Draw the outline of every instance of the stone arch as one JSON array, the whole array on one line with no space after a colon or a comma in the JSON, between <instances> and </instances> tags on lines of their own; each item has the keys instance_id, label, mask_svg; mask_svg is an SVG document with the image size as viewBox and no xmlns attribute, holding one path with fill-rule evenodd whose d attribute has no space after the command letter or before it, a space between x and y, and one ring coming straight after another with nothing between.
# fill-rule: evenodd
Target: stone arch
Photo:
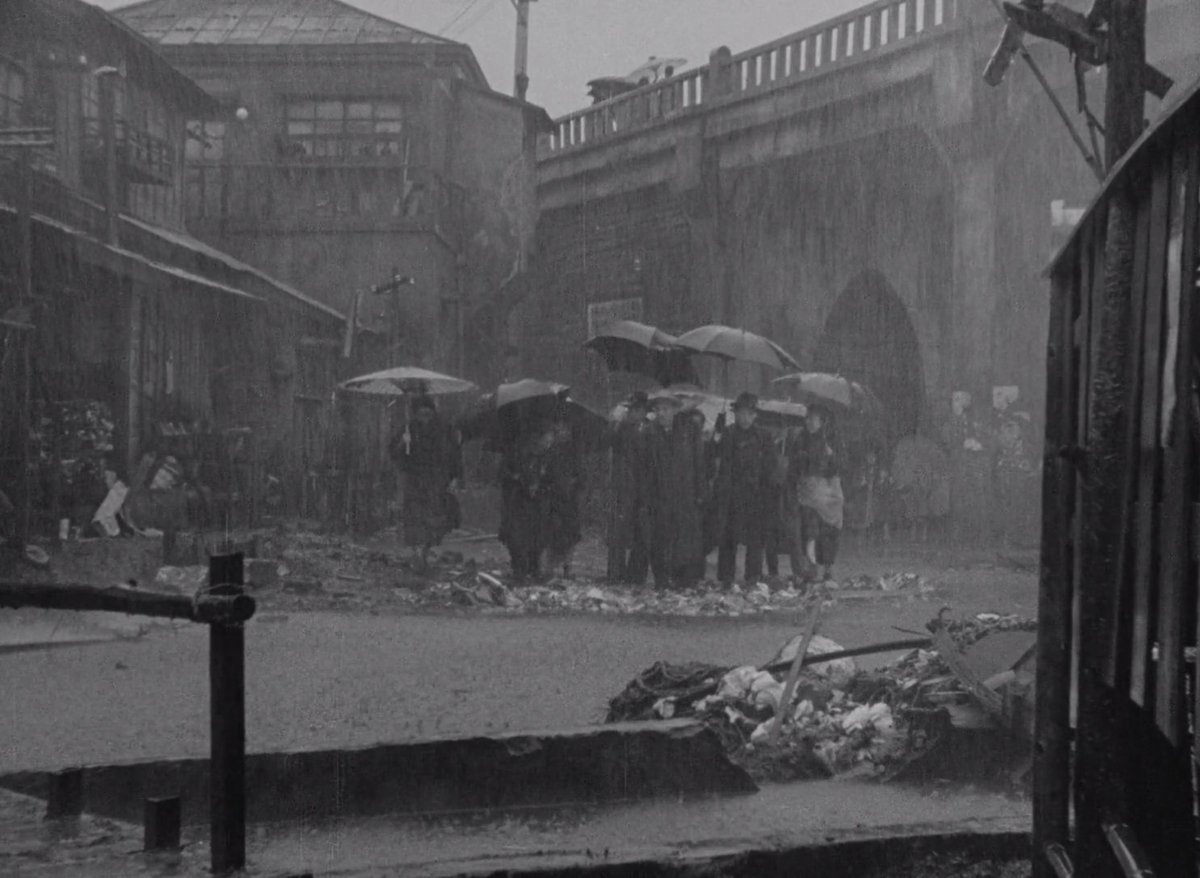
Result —
<instances>
[{"instance_id":1,"label":"stone arch","mask_svg":"<svg viewBox=\"0 0 1200 878\"><path fill-rule=\"evenodd\" d=\"M866 385L877 395L886 408L882 426L883 437L891 447L900 437L915 432L922 423L925 405L924 373L918 336L906 306L883 275L875 271L866 271L852 278L835 301L829 313L814 351L813 368L819 371L836 372Z\"/></svg>"}]
</instances>

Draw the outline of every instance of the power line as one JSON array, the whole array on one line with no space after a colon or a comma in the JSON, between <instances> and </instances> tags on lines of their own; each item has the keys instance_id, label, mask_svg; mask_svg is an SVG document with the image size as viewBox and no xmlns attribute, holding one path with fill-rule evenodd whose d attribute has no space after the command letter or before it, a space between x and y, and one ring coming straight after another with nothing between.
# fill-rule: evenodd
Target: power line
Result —
<instances>
[{"instance_id":1,"label":"power line","mask_svg":"<svg viewBox=\"0 0 1200 878\"><path fill-rule=\"evenodd\" d=\"M463 36L471 30L483 20L494 7L496 0L488 0L470 20L463 23L456 28L456 32L459 36Z\"/></svg>"},{"instance_id":2,"label":"power line","mask_svg":"<svg viewBox=\"0 0 1200 878\"><path fill-rule=\"evenodd\" d=\"M449 30L477 5L481 0L468 0L457 14L438 31L436 35L443 36Z\"/></svg>"}]
</instances>

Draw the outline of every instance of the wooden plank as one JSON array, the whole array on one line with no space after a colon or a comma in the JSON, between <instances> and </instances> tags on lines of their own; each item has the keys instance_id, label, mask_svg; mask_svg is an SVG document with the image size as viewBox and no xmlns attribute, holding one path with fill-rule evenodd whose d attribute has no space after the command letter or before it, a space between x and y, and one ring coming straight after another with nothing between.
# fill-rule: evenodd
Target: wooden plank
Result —
<instances>
[{"instance_id":1,"label":"wooden plank","mask_svg":"<svg viewBox=\"0 0 1200 878\"><path fill-rule=\"evenodd\" d=\"M1072 418L1064 401L1069 395L1065 380L1070 378L1072 296L1074 271L1054 276L1048 336L1043 475L1041 557L1039 587L1034 766L1033 827L1033 850L1069 844L1071 658L1073 585L1070 574L1069 530L1073 496L1067 490L1071 467L1058 452L1071 432ZM1054 869L1049 860L1034 857L1034 878L1051 878Z\"/></svg>"},{"instance_id":2,"label":"wooden plank","mask_svg":"<svg viewBox=\"0 0 1200 878\"><path fill-rule=\"evenodd\" d=\"M1123 470L1121 539L1117 567L1114 625L1108 648L1104 673L1106 682L1117 692L1129 691L1131 626L1133 596L1138 560L1148 554L1136 538L1138 467L1130 465ZM1141 420L1136 413L1141 411L1146 300L1145 272L1149 230L1149 213L1147 209L1139 209L1136 222L1133 279L1130 308L1130 361L1132 368L1129 386L1124 451L1127 461L1137 460L1138 455Z\"/></svg>"},{"instance_id":3,"label":"wooden plank","mask_svg":"<svg viewBox=\"0 0 1200 878\"><path fill-rule=\"evenodd\" d=\"M1094 263L1093 240L1104 226L1095 218L1080 236L1076 312L1076 320L1084 329L1073 352L1073 362L1071 387L1074 431L1069 442L1079 448L1086 448L1090 374L1090 338L1093 267ZM1084 480L1077 471L1074 480L1071 536L1073 551L1071 574L1074 586L1072 592L1072 631L1079 631L1079 614L1080 590L1083 579L1084 545ZM1072 639L1072 677L1077 681L1079 670L1079 635ZM1072 703L1073 720L1078 705Z\"/></svg>"},{"instance_id":4,"label":"wooden plank","mask_svg":"<svg viewBox=\"0 0 1200 878\"><path fill-rule=\"evenodd\" d=\"M1187 611L1187 581L1191 572L1189 544L1191 501L1192 456L1190 426L1192 334L1183 328L1191 325L1195 241L1185 239L1185 207L1189 192L1189 164L1195 154L1195 144L1176 136L1176 147L1165 164L1169 165L1171 198L1169 208L1166 280L1169 325L1174 324L1174 342L1164 363L1164 381L1170 376L1174 398L1172 410L1164 413L1164 420L1169 417L1169 433L1165 444L1163 518L1160 547L1162 568L1157 624L1159 647L1155 686L1155 721L1172 746L1179 746L1186 735L1184 677L1185 622Z\"/></svg>"},{"instance_id":5,"label":"wooden plank","mask_svg":"<svg viewBox=\"0 0 1200 878\"><path fill-rule=\"evenodd\" d=\"M1130 694L1135 703L1150 708L1153 702L1153 668L1150 661L1156 622L1158 560L1153 550L1158 524L1158 505L1161 492L1159 426L1161 407L1165 264L1169 199L1169 170L1161 161L1155 163L1150 188L1149 211L1149 232L1146 269L1146 319L1143 355L1143 375L1138 483L1137 541L1146 551L1140 552L1135 576L1131 644L1131 671Z\"/></svg>"}]
</instances>

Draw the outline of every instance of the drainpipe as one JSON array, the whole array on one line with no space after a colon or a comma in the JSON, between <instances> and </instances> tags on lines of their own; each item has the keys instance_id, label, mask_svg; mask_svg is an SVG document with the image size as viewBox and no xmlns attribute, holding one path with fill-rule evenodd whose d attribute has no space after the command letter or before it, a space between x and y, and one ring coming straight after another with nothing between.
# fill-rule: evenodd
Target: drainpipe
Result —
<instances>
[{"instance_id":1,"label":"drainpipe","mask_svg":"<svg viewBox=\"0 0 1200 878\"><path fill-rule=\"evenodd\" d=\"M109 244L116 246L119 242L119 216L120 212L118 180L114 83L112 78L120 73L116 67L107 66L99 68L92 73L97 78L99 89L99 106L104 165L104 204L106 219L106 239Z\"/></svg>"}]
</instances>

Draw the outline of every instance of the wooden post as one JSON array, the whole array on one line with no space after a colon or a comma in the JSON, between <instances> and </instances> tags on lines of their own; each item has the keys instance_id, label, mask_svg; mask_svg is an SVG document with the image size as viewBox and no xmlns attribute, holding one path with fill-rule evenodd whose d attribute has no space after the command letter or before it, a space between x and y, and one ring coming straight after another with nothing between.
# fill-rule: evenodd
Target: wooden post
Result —
<instances>
[{"instance_id":1,"label":"wooden post","mask_svg":"<svg viewBox=\"0 0 1200 878\"><path fill-rule=\"evenodd\" d=\"M82 768L68 768L54 773L50 778L47 799L46 819L54 819L78 817L82 814L84 802L84 773Z\"/></svg>"},{"instance_id":2,"label":"wooden post","mask_svg":"<svg viewBox=\"0 0 1200 878\"><path fill-rule=\"evenodd\" d=\"M181 800L179 796L162 798L149 798L145 800L144 815L144 851L168 850L176 850L180 848L181 834Z\"/></svg>"},{"instance_id":3,"label":"wooden post","mask_svg":"<svg viewBox=\"0 0 1200 878\"><path fill-rule=\"evenodd\" d=\"M1079 667L1075 805L1076 824L1074 862L1077 874L1100 877L1121 875L1101 827L1127 811L1131 778L1121 755L1138 744L1128 738L1128 694L1115 692L1105 682L1105 661L1115 620L1118 560L1122 512L1122 473L1127 465L1124 417L1136 415L1126 411L1132 369L1129 324L1137 205L1130 184L1115 187L1109 196L1103 290L1091 305L1098 313L1098 337L1092 341L1100 346L1089 380L1090 397L1083 504L1082 560L1079 605ZM1106 146L1105 167L1113 168L1144 129L1145 0L1113 0L1108 4L1109 48L1105 120Z\"/></svg>"},{"instance_id":4,"label":"wooden post","mask_svg":"<svg viewBox=\"0 0 1200 878\"><path fill-rule=\"evenodd\" d=\"M31 524L32 484L29 471L30 465L29 440L31 412L31 366L30 351L32 344L31 329L16 330L17 349L14 366L17 373L18 398L16 409L17 435L17 461L20 468L16 483L18 494L15 504L16 517L14 539L17 551L22 552L29 541ZM18 148L19 160L18 236L19 284L17 305L29 307L32 314L33 296L32 264L33 260L32 227L33 195L32 184L33 172L29 147Z\"/></svg>"},{"instance_id":5,"label":"wooden post","mask_svg":"<svg viewBox=\"0 0 1200 878\"><path fill-rule=\"evenodd\" d=\"M1071 441L1067 428L1070 422L1065 381L1072 377L1067 365L1071 356L1069 311L1071 290L1056 276L1051 300L1048 338L1043 465L1041 559L1039 589L1034 766L1033 878L1053 878L1055 871L1046 852L1049 846L1069 844L1071 639L1073 587L1067 555L1068 524L1074 485L1059 450Z\"/></svg>"},{"instance_id":6,"label":"wooden post","mask_svg":"<svg viewBox=\"0 0 1200 878\"><path fill-rule=\"evenodd\" d=\"M239 624L213 623L210 628L210 711L211 759L210 763L211 817L211 865L214 873L223 873L239 869L245 866L245 720L244 697L244 628ZM209 573L211 590L231 594L239 594L244 584L243 554L211 556Z\"/></svg>"}]
</instances>

